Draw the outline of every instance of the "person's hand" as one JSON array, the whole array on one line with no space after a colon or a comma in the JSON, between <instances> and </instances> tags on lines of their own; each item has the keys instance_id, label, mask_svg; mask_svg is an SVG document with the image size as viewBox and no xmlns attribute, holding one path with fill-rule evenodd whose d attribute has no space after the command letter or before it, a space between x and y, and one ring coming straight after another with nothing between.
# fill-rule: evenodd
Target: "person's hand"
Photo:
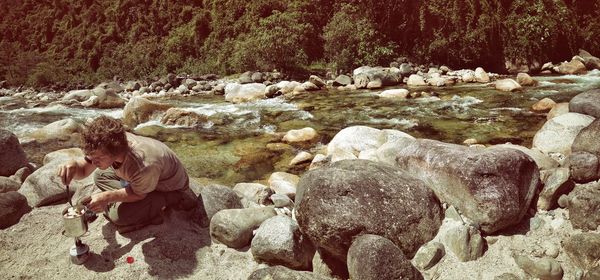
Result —
<instances>
[{"instance_id":1,"label":"person's hand","mask_svg":"<svg viewBox=\"0 0 600 280\"><path fill-rule=\"evenodd\" d=\"M60 166L58 169L57 175L61 178L62 183L66 185L69 185L72 180L77 172L79 167L75 161L69 161L69 162L65 164Z\"/></svg>"},{"instance_id":2,"label":"person's hand","mask_svg":"<svg viewBox=\"0 0 600 280\"><path fill-rule=\"evenodd\" d=\"M98 193L91 195L91 199L87 205L88 209L96 213L100 213L106 210L106 208L108 204L108 202L104 193Z\"/></svg>"}]
</instances>

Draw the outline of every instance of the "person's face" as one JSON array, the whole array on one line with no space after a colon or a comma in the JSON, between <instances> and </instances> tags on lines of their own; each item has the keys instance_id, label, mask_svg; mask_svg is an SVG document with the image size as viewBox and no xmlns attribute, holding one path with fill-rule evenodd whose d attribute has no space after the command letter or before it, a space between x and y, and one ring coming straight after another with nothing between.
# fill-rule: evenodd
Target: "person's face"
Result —
<instances>
[{"instance_id":1,"label":"person's face","mask_svg":"<svg viewBox=\"0 0 600 280\"><path fill-rule=\"evenodd\" d=\"M113 156L109 153L101 149L97 150L95 150L86 155L86 156L92 163L94 165L98 168L102 170L104 170L111 166L115 160Z\"/></svg>"}]
</instances>

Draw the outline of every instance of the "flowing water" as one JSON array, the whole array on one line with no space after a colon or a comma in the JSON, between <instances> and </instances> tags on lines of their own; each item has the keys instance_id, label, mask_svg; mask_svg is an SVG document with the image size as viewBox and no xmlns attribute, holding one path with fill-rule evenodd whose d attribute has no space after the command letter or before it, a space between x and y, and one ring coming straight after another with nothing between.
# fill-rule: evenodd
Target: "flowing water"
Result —
<instances>
[{"instance_id":1,"label":"flowing water","mask_svg":"<svg viewBox=\"0 0 600 280\"><path fill-rule=\"evenodd\" d=\"M158 101L207 116L208 121L197 127L163 126L157 118L135 128L136 133L151 136L167 143L180 157L192 177L204 178L226 184L263 179L274 171L301 172L306 167L289 167L288 162L303 148L281 144L276 133L307 127L315 128L320 136L320 143L326 145L338 131L348 126L363 125L383 129L398 129L419 138L426 138L461 144L465 139L474 138L483 144L512 143L530 147L533 136L546 120L545 115L531 112L529 108L537 101L547 96L557 102L567 102L574 96L589 89L600 88L600 71L596 70L585 75L547 76L533 77L540 82L538 86L525 88L519 92L501 92L481 84L467 84L441 88L426 87L408 90L413 91L435 92L438 96L403 100L380 98L376 95L380 90L337 91L333 90L309 92L291 97L281 97L242 104L225 103L223 96L203 96L162 99ZM103 110L59 106L28 108L18 108L18 101L10 97L0 97L0 126L13 132L21 139L26 139L31 131L58 120L72 118L83 120L103 114L121 118L123 109ZM308 150L314 153L322 149L322 145L318 145Z\"/></svg>"}]
</instances>

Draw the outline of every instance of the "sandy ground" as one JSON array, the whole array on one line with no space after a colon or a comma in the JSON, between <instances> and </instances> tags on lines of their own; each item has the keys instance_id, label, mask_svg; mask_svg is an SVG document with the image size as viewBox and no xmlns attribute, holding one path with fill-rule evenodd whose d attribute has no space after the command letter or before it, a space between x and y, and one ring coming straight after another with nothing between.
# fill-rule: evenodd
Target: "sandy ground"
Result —
<instances>
[{"instance_id":1,"label":"sandy ground","mask_svg":"<svg viewBox=\"0 0 600 280\"><path fill-rule=\"evenodd\" d=\"M122 235L101 216L90 225L88 236L83 236L82 241L90 247L91 255L87 262L82 265L75 265L70 262L69 249L74 243L74 239L62 235L63 226L60 212L67 206L59 205L34 209L23 217L20 223L0 232L0 269L3 279L179 279L183 278L206 279L246 279L255 270L266 266L255 262L248 249L238 251L219 244L211 244L208 228L202 228L184 219L184 212L171 212L163 224L149 226L143 229ZM127 257L134 257L134 262L130 264L126 261Z\"/></svg>"}]
</instances>

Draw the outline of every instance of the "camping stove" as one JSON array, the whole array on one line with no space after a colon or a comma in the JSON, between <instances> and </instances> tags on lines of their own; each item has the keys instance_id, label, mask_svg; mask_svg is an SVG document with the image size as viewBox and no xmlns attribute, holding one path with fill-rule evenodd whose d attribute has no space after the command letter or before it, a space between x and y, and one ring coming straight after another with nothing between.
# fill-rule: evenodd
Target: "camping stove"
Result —
<instances>
[{"instance_id":1,"label":"camping stove","mask_svg":"<svg viewBox=\"0 0 600 280\"><path fill-rule=\"evenodd\" d=\"M75 264L82 264L89 258L89 246L83 243L80 238L88 232L88 223L96 219L96 214L79 205L75 207L68 207L62 211L64 228L63 235L74 238L76 243L71 247L69 251L71 262Z\"/></svg>"}]
</instances>

